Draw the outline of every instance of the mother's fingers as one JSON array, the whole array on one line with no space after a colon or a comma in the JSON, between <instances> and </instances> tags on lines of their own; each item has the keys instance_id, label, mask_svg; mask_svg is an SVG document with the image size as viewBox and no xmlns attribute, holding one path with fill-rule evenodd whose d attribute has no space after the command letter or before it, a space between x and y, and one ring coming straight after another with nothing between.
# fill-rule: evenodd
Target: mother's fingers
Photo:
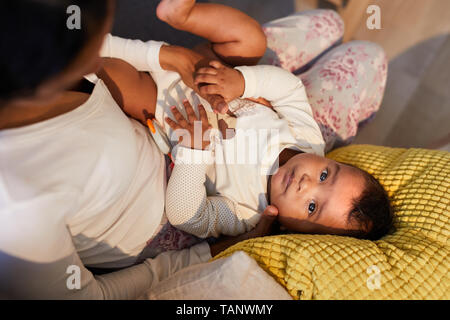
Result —
<instances>
[{"instance_id":1,"label":"mother's fingers","mask_svg":"<svg viewBox=\"0 0 450 320\"><path fill-rule=\"evenodd\" d=\"M224 67L223 64L216 60L213 60L209 62L209 65L217 69Z\"/></svg>"},{"instance_id":2,"label":"mother's fingers","mask_svg":"<svg viewBox=\"0 0 450 320\"><path fill-rule=\"evenodd\" d=\"M278 215L278 210L275 206L271 205L268 205L265 209L263 213L263 216L265 216L271 219L271 218L275 219Z\"/></svg>"},{"instance_id":3,"label":"mother's fingers","mask_svg":"<svg viewBox=\"0 0 450 320\"><path fill-rule=\"evenodd\" d=\"M258 224L258 229L264 232L269 232L270 229L272 225L276 220L278 215L278 209L274 206L272 205L268 205L265 209Z\"/></svg>"},{"instance_id":4,"label":"mother's fingers","mask_svg":"<svg viewBox=\"0 0 450 320\"><path fill-rule=\"evenodd\" d=\"M199 104L198 106L199 116L200 114L200 119L202 122L203 123L208 123L208 119L206 111L203 105Z\"/></svg>"},{"instance_id":5,"label":"mother's fingers","mask_svg":"<svg viewBox=\"0 0 450 320\"><path fill-rule=\"evenodd\" d=\"M182 128L178 123L167 117L165 119L166 122L173 130L182 129Z\"/></svg>"},{"instance_id":6,"label":"mother's fingers","mask_svg":"<svg viewBox=\"0 0 450 320\"><path fill-rule=\"evenodd\" d=\"M194 110L193 109L192 105L190 104L188 100L183 100L183 104L185 108L186 113L188 117L189 122L192 123L197 120L197 118Z\"/></svg>"},{"instance_id":7,"label":"mother's fingers","mask_svg":"<svg viewBox=\"0 0 450 320\"><path fill-rule=\"evenodd\" d=\"M265 209L258 224L260 228L265 229L269 229L276 220L278 215L278 209L274 206L272 205L268 205Z\"/></svg>"},{"instance_id":8,"label":"mother's fingers","mask_svg":"<svg viewBox=\"0 0 450 320\"><path fill-rule=\"evenodd\" d=\"M172 106L171 109L173 115L176 120L176 122L180 125L184 127L186 127L188 123L181 113L179 111L175 106Z\"/></svg>"}]
</instances>

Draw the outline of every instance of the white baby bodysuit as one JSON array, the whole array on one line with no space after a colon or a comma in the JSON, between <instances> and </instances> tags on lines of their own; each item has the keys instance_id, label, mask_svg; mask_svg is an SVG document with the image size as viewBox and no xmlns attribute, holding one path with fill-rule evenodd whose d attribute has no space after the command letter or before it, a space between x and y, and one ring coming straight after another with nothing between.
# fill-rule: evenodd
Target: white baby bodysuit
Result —
<instances>
[{"instance_id":1,"label":"white baby bodysuit","mask_svg":"<svg viewBox=\"0 0 450 320\"><path fill-rule=\"evenodd\" d=\"M266 196L268 176L276 170L276 161L280 152L287 147L319 155L324 154L324 142L319 128L313 117L303 84L299 78L289 72L274 66L261 65L235 67L243 74L245 81L245 90L242 98L229 102L230 110L236 110L235 136L230 139L222 139L217 134L212 136L212 148L208 150L194 150L178 146L174 148L176 163L169 182L166 197L166 215L170 222L178 228L202 238L223 234L230 235L237 235L252 229L259 220L260 214L268 204ZM198 114L197 106L201 102L207 111L211 111L210 105L182 82L176 73L163 71L151 73L158 87L156 118L170 137L172 131L164 120L165 116L173 118L169 108L174 105L185 115L182 103L183 99L189 100ZM263 97L271 103L273 109L252 101L243 99Z\"/></svg>"}]
</instances>

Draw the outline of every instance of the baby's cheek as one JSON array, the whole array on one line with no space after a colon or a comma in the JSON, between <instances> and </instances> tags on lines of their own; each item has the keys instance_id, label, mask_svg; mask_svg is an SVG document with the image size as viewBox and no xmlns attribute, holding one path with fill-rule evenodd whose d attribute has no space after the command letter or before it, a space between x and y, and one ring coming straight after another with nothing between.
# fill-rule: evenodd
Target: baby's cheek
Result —
<instances>
[{"instance_id":1,"label":"baby's cheek","mask_svg":"<svg viewBox=\"0 0 450 320\"><path fill-rule=\"evenodd\" d=\"M279 199L279 206L277 207L279 211L279 216L285 218L285 219L296 220L304 220L304 217L303 217L298 209L298 204L285 198L286 199Z\"/></svg>"}]
</instances>

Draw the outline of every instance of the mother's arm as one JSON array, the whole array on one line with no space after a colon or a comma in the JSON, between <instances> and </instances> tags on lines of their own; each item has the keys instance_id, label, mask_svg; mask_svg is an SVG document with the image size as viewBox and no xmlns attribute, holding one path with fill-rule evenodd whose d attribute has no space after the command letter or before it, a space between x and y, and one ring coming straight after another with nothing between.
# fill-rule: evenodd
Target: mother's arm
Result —
<instances>
[{"instance_id":1,"label":"mother's arm","mask_svg":"<svg viewBox=\"0 0 450 320\"><path fill-rule=\"evenodd\" d=\"M59 197L48 193L27 199L26 205L7 204L0 209L0 295L5 298L22 299L135 299L158 282L179 270L187 266L208 261L211 257L208 243L202 243L188 249L163 253L153 259L146 259L143 263L115 272L95 277L85 266L74 244L74 238L67 225L65 212L60 211L65 209L57 205L64 200L69 210L74 205L69 197Z\"/></svg>"},{"instance_id":2,"label":"mother's arm","mask_svg":"<svg viewBox=\"0 0 450 320\"><path fill-rule=\"evenodd\" d=\"M33 226L39 226L39 223L33 223L32 233L24 234L22 238L12 237L10 233L24 226L18 226L15 220L1 219L3 223L0 227L0 261L2 262L0 270L0 297L12 299L136 299L161 281L169 277L176 272L188 266L206 262L213 256L239 241L268 234L269 227L275 218L268 217L261 221L255 229L238 237L227 237L210 246L204 242L190 248L178 251L167 251L152 259L147 259L142 263L111 273L95 276L85 267L72 243L72 237L64 223L58 225L52 224L56 229L44 231Z\"/></svg>"},{"instance_id":3,"label":"mother's arm","mask_svg":"<svg viewBox=\"0 0 450 320\"><path fill-rule=\"evenodd\" d=\"M205 242L191 248L180 251L167 251L152 259L146 259L144 263L133 266L114 272L98 276L94 276L83 264L75 250L69 255L55 261L47 262L37 262L0 250L0 258L2 265L0 272L0 291L7 299L96 299L137 299L150 288L179 270L190 265L206 262L210 259L210 248ZM34 242L32 246L38 246Z\"/></svg>"}]
</instances>

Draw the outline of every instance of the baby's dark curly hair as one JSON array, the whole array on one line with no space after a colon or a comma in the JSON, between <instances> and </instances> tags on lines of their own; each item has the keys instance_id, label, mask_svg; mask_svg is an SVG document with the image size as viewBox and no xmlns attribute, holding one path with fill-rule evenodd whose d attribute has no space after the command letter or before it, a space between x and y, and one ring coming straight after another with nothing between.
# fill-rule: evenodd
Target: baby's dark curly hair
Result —
<instances>
[{"instance_id":1,"label":"baby's dark curly hair","mask_svg":"<svg viewBox=\"0 0 450 320\"><path fill-rule=\"evenodd\" d=\"M390 232L393 228L394 217L393 212L388 195L384 188L376 178L369 173L355 166L350 165L358 170L363 176L365 183L364 189L359 197L353 200L352 207L349 213L349 219L359 224L362 230L353 236L364 239L373 240L377 240Z\"/></svg>"}]
</instances>

